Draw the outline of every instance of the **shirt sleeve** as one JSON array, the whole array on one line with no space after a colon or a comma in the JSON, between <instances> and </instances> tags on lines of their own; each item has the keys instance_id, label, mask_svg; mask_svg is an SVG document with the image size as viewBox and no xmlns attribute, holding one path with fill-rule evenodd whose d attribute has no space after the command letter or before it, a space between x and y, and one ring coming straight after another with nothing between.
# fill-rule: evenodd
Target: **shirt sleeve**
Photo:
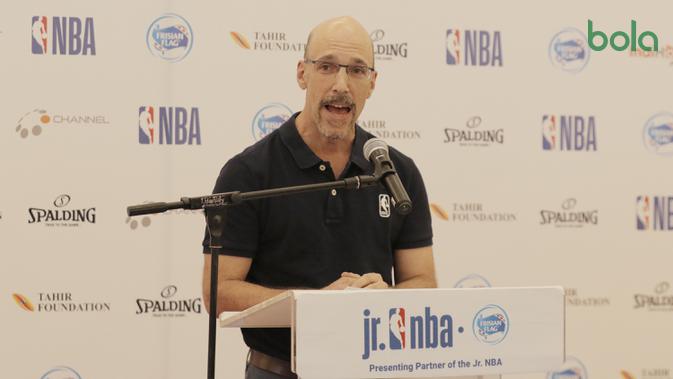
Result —
<instances>
[{"instance_id":1,"label":"shirt sleeve","mask_svg":"<svg viewBox=\"0 0 673 379\"><path fill-rule=\"evenodd\" d=\"M393 243L393 249L410 249L431 246L433 236L430 209L426 189L421 174L412 159L408 158L410 163L404 184L406 189L412 202L412 212L405 216L400 231L397 238Z\"/></svg>"},{"instance_id":2,"label":"shirt sleeve","mask_svg":"<svg viewBox=\"0 0 673 379\"><path fill-rule=\"evenodd\" d=\"M259 228L258 201L245 201L225 208L224 213L223 233L220 241L214 241L222 247L218 252L225 255L253 258L258 248ZM223 167L217 179L213 193L219 193L235 191L245 192L259 189L254 176L248 166L238 157L234 157ZM207 225L202 245L204 253L210 253L210 235Z\"/></svg>"}]
</instances>

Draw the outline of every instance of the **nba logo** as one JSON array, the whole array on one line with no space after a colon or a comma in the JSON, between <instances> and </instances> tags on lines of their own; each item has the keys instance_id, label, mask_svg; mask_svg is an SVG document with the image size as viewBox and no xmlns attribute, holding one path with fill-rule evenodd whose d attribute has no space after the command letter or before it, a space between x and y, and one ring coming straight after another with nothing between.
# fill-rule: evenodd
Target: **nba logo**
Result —
<instances>
[{"instance_id":1,"label":"nba logo","mask_svg":"<svg viewBox=\"0 0 673 379\"><path fill-rule=\"evenodd\" d=\"M31 49L33 54L37 54L42 55L47 53L47 44L48 40L47 27L47 17L43 16L33 16L32 19L32 40Z\"/></svg>"},{"instance_id":2,"label":"nba logo","mask_svg":"<svg viewBox=\"0 0 673 379\"><path fill-rule=\"evenodd\" d=\"M556 118L555 116L545 115L542 121L543 143L543 150L553 150L556 148L557 138L557 131Z\"/></svg>"},{"instance_id":3,"label":"nba logo","mask_svg":"<svg viewBox=\"0 0 673 379\"><path fill-rule=\"evenodd\" d=\"M390 198L388 194L379 194L379 213L380 217L385 218L389 218L391 214L390 203Z\"/></svg>"},{"instance_id":4,"label":"nba logo","mask_svg":"<svg viewBox=\"0 0 673 379\"><path fill-rule=\"evenodd\" d=\"M460 57L461 53L460 42L460 31L456 30L448 29L447 32L447 55L446 60L448 65L456 65L460 64Z\"/></svg>"},{"instance_id":5,"label":"nba logo","mask_svg":"<svg viewBox=\"0 0 673 379\"><path fill-rule=\"evenodd\" d=\"M650 222L650 200L649 196L637 196L637 230L648 230Z\"/></svg>"},{"instance_id":6,"label":"nba logo","mask_svg":"<svg viewBox=\"0 0 673 379\"><path fill-rule=\"evenodd\" d=\"M141 106L139 109L139 116L138 120L139 132L139 144L153 144L155 136L154 112L154 108L151 106Z\"/></svg>"},{"instance_id":7,"label":"nba logo","mask_svg":"<svg viewBox=\"0 0 673 379\"><path fill-rule=\"evenodd\" d=\"M391 308L389 311L389 327L390 349L396 350L405 349L406 345L406 333L405 308Z\"/></svg>"}]
</instances>

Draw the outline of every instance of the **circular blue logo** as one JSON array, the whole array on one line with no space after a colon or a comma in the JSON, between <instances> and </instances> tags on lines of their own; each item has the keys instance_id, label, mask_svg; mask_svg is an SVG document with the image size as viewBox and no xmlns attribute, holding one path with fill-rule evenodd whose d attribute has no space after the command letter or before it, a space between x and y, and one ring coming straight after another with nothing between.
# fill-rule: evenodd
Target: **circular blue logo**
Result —
<instances>
[{"instance_id":1,"label":"circular blue logo","mask_svg":"<svg viewBox=\"0 0 673 379\"><path fill-rule=\"evenodd\" d=\"M507 313L498 305L491 304L486 306L476 313L472 324L474 336L481 342L493 345L497 344L503 341L509 332L510 324Z\"/></svg>"},{"instance_id":2,"label":"circular blue logo","mask_svg":"<svg viewBox=\"0 0 673 379\"><path fill-rule=\"evenodd\" d=\"M590 56L590 49L589 49L586 36L579 30L575 28L567 28L556 34L551 40L548 51L551 63L556 67L565 71L575 73L582 71L588 63Z\"/></svg>"},{"instance_id":3,"label":"circular blue logo","mask_svg":"<svg viewBox=\"0 0 673 379\"><path fill-rule=\"evenodd\" d=\"M673 114L664 112L661 112L651 117L645 124L643 131L643 140L647 149L658 154L669 155L673 153Z\"/></svg>"},{"instance_id":4,"label":"circular blue logo","mask_svg":"<svg viewBox=\"0 0 673 379\"><path fill-rule=\"evenodd\" d=\"M73 369L65 366L59 366L50 370L41 377L41 379L82 379L80 375Z\"/></svg>"},{"instance_id":5,"label":"circular blue logo","mask_svg":"<svg viewBox=\"0 0 673 379\"><path fill-rule=\"evenodd\" d=\"M457 282L454 286L456 288L490 288L491 286L490 282L482 276L477 274L471 274L464 277Z\"/></svg>"},{"instance_id":6,"label":"circular blue logo","mask_svg":"<svg viewBox=\"0 0 673 379\"><path fill-rule=\"evenodd\" d=\"M588 376L586 368L579 359L569 356L567 356L565 361L561 368L555 371L547 373L547 379L588 379Z\"/></svg>"},{"instance_id":7,"label":"circular blue logo","mask_svg":"<svg viewBox=\"0 0 673 379\"><path fill-rule=\"evenodd\" d=\"M148 48L152 54L170 62L178 62L187 56L192 49L194 36L190 25L185 19L176 14L165 14L153 21L148 30L146 36L146 40Z\"/></svg>"},{"instance_id":8,"label":"circular blue logo","mask_svg":"<svg viewBox=\"0 0 673 379\"><path fill-rule=\"evenodd\" d=\"M272 132L277 129L291 117L293 113L291 109L285 105L280 103L273 103L266 105L257 112L254 117L252 123L252 130L253 136L257 141L262 139Z\"/></svg>"}]
</instances>

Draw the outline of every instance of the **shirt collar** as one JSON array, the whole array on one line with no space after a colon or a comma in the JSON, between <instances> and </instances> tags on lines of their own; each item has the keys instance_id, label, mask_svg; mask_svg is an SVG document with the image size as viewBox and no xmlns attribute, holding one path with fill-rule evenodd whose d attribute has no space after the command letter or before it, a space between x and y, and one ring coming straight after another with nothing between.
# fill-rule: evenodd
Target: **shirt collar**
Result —
<instances>
[{"instance_id":1,"label":"shirt collar","mask_svg":"<svg viewBox=\"0 0 673 379\"><path fill-rule=\"evenodd\" d=\"M314 154L301 137L296 127L296 118L300 112L297 112L284 124L279 129L281 140L288 149L293 157L299 168L304 169L312 167L322 162L320 158ZM363 149L364 143L372 137L360 127L356 124L355 129L355 138L351 152L350 161L356 165L364 172L371 170L371 163L363 156Z\"/></svg>"}]
</instances>

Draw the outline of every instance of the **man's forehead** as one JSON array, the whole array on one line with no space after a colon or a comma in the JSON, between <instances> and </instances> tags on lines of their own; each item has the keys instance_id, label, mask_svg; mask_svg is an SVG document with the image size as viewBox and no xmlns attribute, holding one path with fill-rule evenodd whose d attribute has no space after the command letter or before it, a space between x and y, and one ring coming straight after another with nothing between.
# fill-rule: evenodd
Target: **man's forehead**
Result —
<instances>
[{"instance_id":1,"label":"man's forehead","mask_svg":"<svg viewBox=\"0 0 673 379\"><path fill-rule=\"evenodd\" d=\"M339 55L328 52L324 54L318 55L313 59L319 60L339 63L341 57ZM365 65L369 64L365 59L359 55L352 55L347 58L349 64L365 64Z\"/></svg>"},{"instance_id":2,"label":"man's forehead","mask_svg":"<svg viewBox=\"0 0 673 379\"><path fill-rule=\"evenodd\" d=\"M366 63L369 59L373 60L373 56L372 43L368 33L361 24L354 19L349 17L342 17L325 21L311 31L309 52L314 60L319 56L330 54L344 53L361 60Z\"/></svg>"}]
</instances>

